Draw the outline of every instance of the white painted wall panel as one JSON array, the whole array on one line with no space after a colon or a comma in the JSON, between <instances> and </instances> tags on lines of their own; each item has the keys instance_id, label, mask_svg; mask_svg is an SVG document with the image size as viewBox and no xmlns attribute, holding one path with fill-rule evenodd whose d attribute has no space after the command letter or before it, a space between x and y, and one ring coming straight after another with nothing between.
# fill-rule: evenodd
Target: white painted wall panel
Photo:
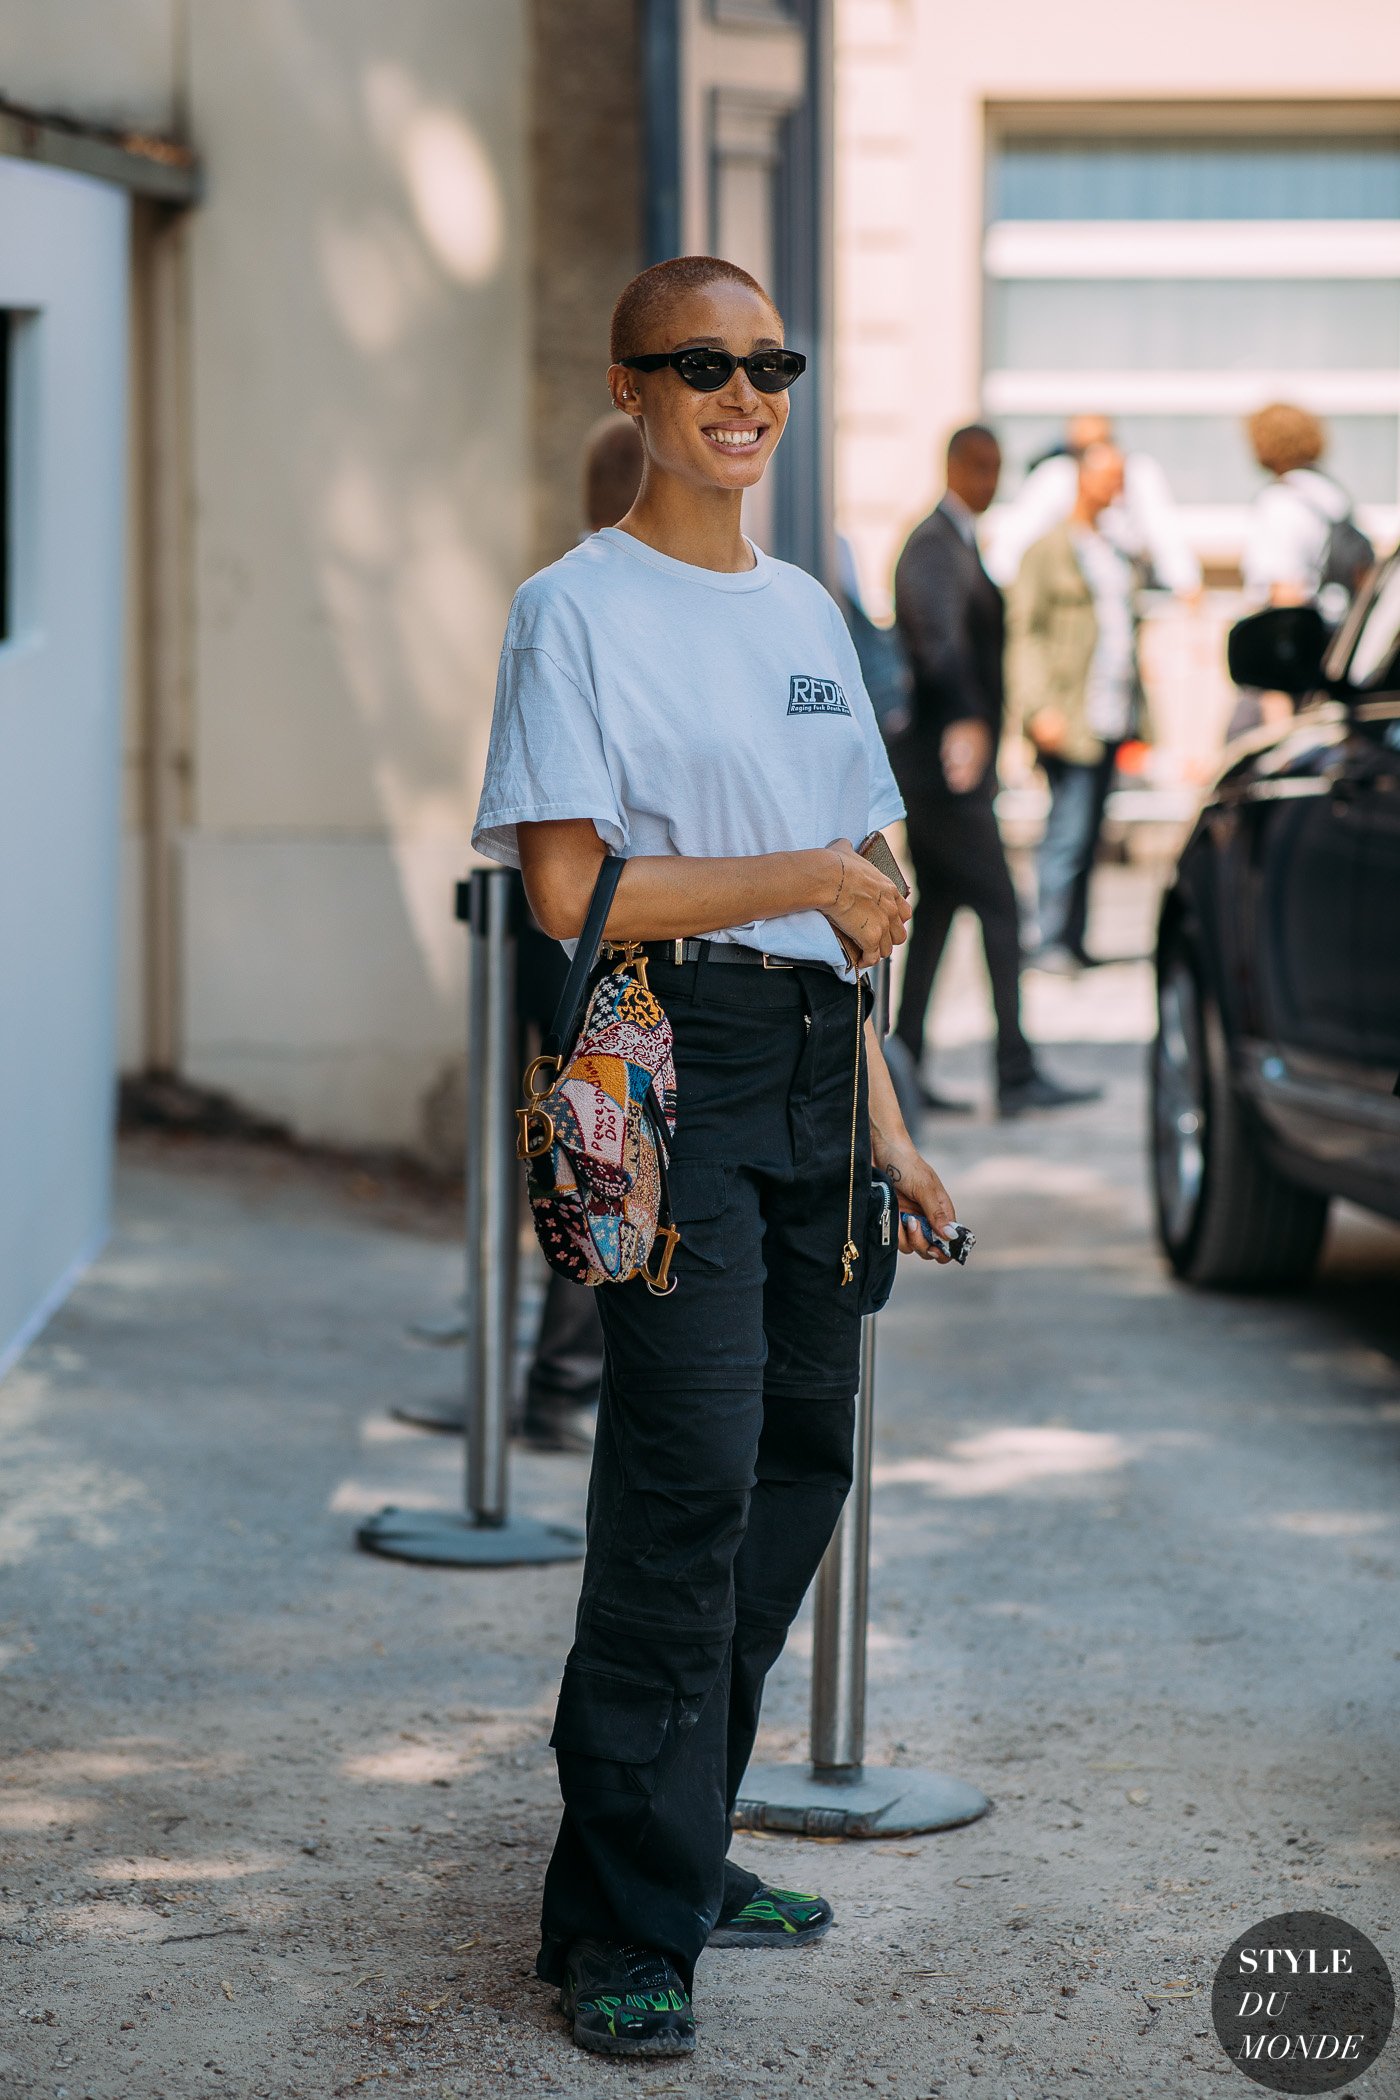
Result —
<instances>
[{"instance_id":1,"label":"white painted wall panel","mask_svg":"<svg viewBox=\"0 0 1400 2100\"><path fill-rule=\"evenodd\" d=\"M17 371L19 476L13 513L20 578L13 639L0 645L0 1363L38 1324L106 1232L113 1098L120 706L121 702L128 205L123 194L88 179L0 160L0 307L24 312Z\"/></svg>"}]
</instances>

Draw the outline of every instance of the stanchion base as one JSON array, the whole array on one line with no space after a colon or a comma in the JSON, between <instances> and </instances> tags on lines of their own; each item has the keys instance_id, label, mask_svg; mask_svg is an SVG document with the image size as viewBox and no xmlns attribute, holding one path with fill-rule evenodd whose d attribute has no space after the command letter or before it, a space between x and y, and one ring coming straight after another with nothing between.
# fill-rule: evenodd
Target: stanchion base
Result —
<instances>
[{"instance_id":1,"label":"stanchion base","mask_svg":"<svg viewBox=\"0 0 1400 2100\"><path fill-rule=\"evenodd\" d=\"M439 1433L462 1435L464 1431L464 1403L460 1400L455 1403L410 1403L392 1407L389 1411L392 1418L409 1426Z\"/></svg>"},{"instance_id":2,"label":"stanchion base","mask_svg":"<svg viewBox=\"0 0 1400 2100\"><path fill-rule=\"evenodd\" d=\"M388 1507L359 1526L356 1534L358 1546L372 1553L425 1564L468 1567L538 1564L582 1558L586 1546L582 1532L527 1517L512 1516L499 1526L478 1525L464 1515L428 1510L404 1510Z\"/></svg>"},{"instance_id":3,"label":"stanchion base","mask_svg":"<svg viewBox=\"0 0 1400 2100\"><path fill-rule=\"evenodd\" d=\"M969 1823L988 1812L992 1803L978 1788L947 1775L912 1769L865 1766L848 1777L818 1775L812 1766L750 1765L741 1786L733 1818L735 1829L779 1831L822 1837L878 1838L934 1831Z\"/></svg>"}]
</instances>

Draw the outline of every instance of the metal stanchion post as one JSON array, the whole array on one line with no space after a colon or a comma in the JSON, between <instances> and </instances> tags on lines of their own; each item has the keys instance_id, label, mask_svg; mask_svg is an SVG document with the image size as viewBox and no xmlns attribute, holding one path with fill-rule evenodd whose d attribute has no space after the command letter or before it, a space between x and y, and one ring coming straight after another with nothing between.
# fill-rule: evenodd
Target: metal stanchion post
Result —
<instances>
[{"instance_id":1,"label":"metal stanchion post","mask_svg":"<svg viewBox=\"0 0 1400 2100\"><path fill-rule=\"evenodd\" d=\"M875 1321L869 1318L862 1323L861 1370L857 1400L852 1491L816 1579L810 1722L811 1755L814 1767L831 1773L858 1772L863 1765L866 1686L870 1496L875 1345Z\"/></svg>"},{"instance_id":2,"label":"metal stanchion post","mask_svg":"<svg viewBox=\"0 0 1400 2100\"><path fill-rule=\"evenodd\" d=\"M517 1083L514 985L515 951L511 875L504 869L480 869L458 891L458 915L469 927L467 1016L468 1090L466 1181L466 1514L386 1509L359 1527L357 1541L366 1550L402 1559L455 1566L522 1564L581 1558L584 1536L576 1530L509 1513L507 1463L514 1342L519 1170L514 1153L513 1107Z\"/></svg>"},{"instance_id":3,"label":"metal stanchion post","mask_svg":"<svg viewBox=\"0 0 1400 2100\"><path fill-rule=\"evenodd\" d=\"M470 886L469 1070L477 1073L485 1142L474 1149L474 1168L467 1176L466 1242L468 1248L466 1422L467 1509L478 1526L500 1527L506 1516L506 1470L511 1384L515 1266L513 1184L519 1169L502 1133L509 1133L515 1088L514 939L509 920L509 879L505 875L475 878Z\"/></svg>"},{"instance_id":4,"label":"metal stanchion post","mask_svg":"<svg viewBox=\"0 0 1400 2100\"><path fill-rule=\"evenodd\" d=\"M851 1492L816 1577L811 1697L810 1762L804 1766L749 1766L733 1816L736 1827L854 1838L912 1834L963 1825L986 1813L991 1804L978 1788L952 1777L918 1769L866 1766L864 1754L871 1479L877 1321L873 1315L863 1322ZM889 965L883 962L874 973L876 1026L883 1036L888 1026Z\"/></svg>"}]
</instances>

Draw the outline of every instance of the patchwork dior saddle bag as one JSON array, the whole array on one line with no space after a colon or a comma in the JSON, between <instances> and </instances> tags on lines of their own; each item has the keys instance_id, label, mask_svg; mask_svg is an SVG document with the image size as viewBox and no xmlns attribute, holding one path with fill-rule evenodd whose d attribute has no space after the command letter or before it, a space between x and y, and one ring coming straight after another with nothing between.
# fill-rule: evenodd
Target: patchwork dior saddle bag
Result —
<instances>
[{"instance_id":1,"label":"patchwork dior saddle bag","mask_svg":"<svg viewBox=\"0 0 1400 2100\"><path fill-rule=\"evenodd\" d=\"M641 1278L652 1292L663 1296L676 1287L669 1268L679 1236L670 1206L666 1167L675 1123L675 1076L671 1025L647 982L647 958L628 943L607 949L616 962L587 993L603 945L602 934L625 861L609 856L603 861L575 956L548 1035L523 1077L525 1104L518 1112L518 1154L527 1164L527 1185L537 1237L552 1269L589 1287Z\"/></svg>"}]
</instances>

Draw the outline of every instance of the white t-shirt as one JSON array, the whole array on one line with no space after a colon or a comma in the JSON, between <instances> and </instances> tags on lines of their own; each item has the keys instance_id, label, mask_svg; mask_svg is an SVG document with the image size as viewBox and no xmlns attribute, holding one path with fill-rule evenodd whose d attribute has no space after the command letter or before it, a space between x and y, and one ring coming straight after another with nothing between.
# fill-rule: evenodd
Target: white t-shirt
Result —
<instances>
[{"instance_id":1,"label":"white t-shirt","mask_svg":"<svg viewBox=\"0 0 1400 2100\"><path fill-rule=\"evenodd\" d=\"M617 528L604 528L525 583L514 597L502 652L486 772L472 843L484 856L518 866L517 823L588 817L610 850L621 855L745 856L823 846L842 835L856 843L904 811L842 615L826 590L806 573L755 550L755 568L736 574L710 571L671 559ZM845 966L834 931L814 910L730 927L712 935L792 958Z\"/></svg>"},{"instance_id":2,"label":"white t-shirt","mask_svg":"<svg viewBox=\"0 0 1400 2100\"><path fill-rule=\"evenodd\" d=\"M1077 525L1070 527L1074 553L1092 595L1098 638L1088 677L1085 721L1092 734L1106 742L1121 742L1130 727L1134 671L1133 602L1134 576L1128 560L1100 531Z\"/></svg>"},{"instance_id":3,"label":"white t-shirt","mask_svg":"<svg viewBox=\"0 0 1400 2100\"><path fill-rule=\"evenodd\" d=\"M1266 597L1274 586L1286 586L1309 598L1317 593L1332 523L1348 515L1349 498L1330 477L1306 467L1290 471L1262 487L1252 503L1242 565L1246 589Z\"/></svg>"}]
</instances>

